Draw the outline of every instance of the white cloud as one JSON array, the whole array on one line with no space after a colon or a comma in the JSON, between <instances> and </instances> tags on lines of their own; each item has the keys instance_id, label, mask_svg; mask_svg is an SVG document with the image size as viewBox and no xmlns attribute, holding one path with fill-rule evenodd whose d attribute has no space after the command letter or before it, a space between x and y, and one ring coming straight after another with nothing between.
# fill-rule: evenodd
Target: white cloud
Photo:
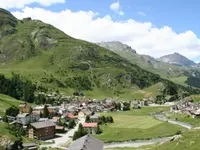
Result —
<instances>
[{"instance_id":1,"label":"white cloud","mask_svg":"<svg viewBox=\"0 0 200 150\"><path fill-rule=\"evenodd\" d=\"M121 9L120 2L118 1L116 2L115 2L110 5L110 9L116 13L117 14L123 16L124 14L124 13Z\"/></svg>"},{"instance_id":2,"label":"white cloud","mask_svg":"<svg viewBox=\"0 0 200 150\"><path fill-rule=\"evenodd\" d=\"M142 16L146 16L147 15L143 12L137 12L137 14Z\"/></svg>"},{"instance_id":3,"label":"white cloud","mask_svg":"<svg viewBox=\"0 0 200 150\"><path fill-rule=\"evenodd\" d=\"M65 3L65 0L0 0L0 7L3 8L7 9L10 8L22 8L27 5L34 3L37 3L43 6L49 6L56 3Z\"/></svg>"},{"instance_id":4,"label":"white cloud","mask_svg":"<svg viewBox=\"0 0 200 150\"><path fill-rule=\"evenodd\" d=\"M19 18L27 17L31 17L35 19L38 19L51 24L55 26L71 36L77 38L86 40L91 42L112 41L120 41L129 45L136 49L138 53L150 55L156 57L172 53L177 52L191 59L193 59L200 56L200 39L190 30L179 34L172 30L172 28L165 26L161 28L157 28L150 22L139 22L131 19L124 21L114 21L109 15L102 17L98 16L98 14L91 11L86 12L84 11L73 12L70 10L66 10L59 12L52 12L44 9L38 8L32 8L26 7L20 12L13 12L14 15Z\"/></svg>"}]
</instances>

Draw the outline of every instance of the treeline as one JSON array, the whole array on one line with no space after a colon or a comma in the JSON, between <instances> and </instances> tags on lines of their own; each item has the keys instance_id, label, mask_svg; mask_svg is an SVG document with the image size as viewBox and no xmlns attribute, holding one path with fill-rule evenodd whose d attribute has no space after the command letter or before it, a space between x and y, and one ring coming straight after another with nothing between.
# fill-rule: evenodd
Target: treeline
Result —
<instances>
[{"instance_id":1,"label":"treeline","mask_svg":"<svg viewBox=\"0 0 200 150\"><path fill-rule=\"evenodd\" d=\"M8 95L17 99L20 100L20 99L30 103L34 102L34 93L36 89L36 86L29 80L22 80L20 76L16 74L12 73L12 77L9 79L4 76L5 75L0 74L0 93L3 94Z\"/></svg>"},{"instance_id":2,"label":"treeline","mask_svg":"<svg viewBox=\"0 0 200 150\"><path fill-rule=\"evenodd\" d=\"M196 77L191 77L193 76L189 77L188 78L186 81L187 84L194 87L200 88L200 78Z\"/></svg>"}]
</instances>

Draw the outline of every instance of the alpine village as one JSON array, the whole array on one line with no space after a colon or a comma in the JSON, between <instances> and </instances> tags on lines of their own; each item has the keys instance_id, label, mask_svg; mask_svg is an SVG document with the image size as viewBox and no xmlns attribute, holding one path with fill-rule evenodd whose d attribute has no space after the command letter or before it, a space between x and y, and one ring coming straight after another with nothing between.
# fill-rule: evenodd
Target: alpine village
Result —
<instances>
[{"instance_id":1,"label":"alpine village","mask_svg":"<svg viewBox=\"0 0 200 150\"><path fill-rule=\"evenodd\" d=\"M30 18L17 19L12 13L4 9L0 9L0 149L5 150L134 150L138 149L143 150L181 150L200 149L200 65L180 54L176 52L159 58L139 54L130 46L117 41L93 43L71 37L55 27L38 20Z\"/></svg>"}]
</instances>

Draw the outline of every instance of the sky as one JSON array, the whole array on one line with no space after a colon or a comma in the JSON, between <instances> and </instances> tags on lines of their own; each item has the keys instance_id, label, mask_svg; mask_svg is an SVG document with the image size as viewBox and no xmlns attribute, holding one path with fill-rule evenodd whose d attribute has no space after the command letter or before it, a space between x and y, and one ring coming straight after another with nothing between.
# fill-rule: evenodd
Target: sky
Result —
<instances>
[{"instance_id":1,"label":"sky","mask_svg":"<svg viewBox=\"0 0 200 150\"><path fill-rule=\"evenodd\" d=\"M13 15L19 19L30 17L34 19L38 19L44 22L51 24L73 37L91 42L114 41L119 41L129 45L140 54L146 54L157 58L164 55L177 52L197 62L200 62L200 31L199 27L200 23L200 8L199 10L200 0L129 0L16 0L0 0L0 7L4 8L12 12Z\"/></svg>"}]
</instances>

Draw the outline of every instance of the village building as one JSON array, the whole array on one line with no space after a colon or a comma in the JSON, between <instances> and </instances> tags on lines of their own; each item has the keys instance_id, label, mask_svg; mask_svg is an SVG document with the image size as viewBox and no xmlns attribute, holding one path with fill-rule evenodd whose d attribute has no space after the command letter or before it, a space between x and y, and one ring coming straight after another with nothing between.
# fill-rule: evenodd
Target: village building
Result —
<instances>
[{"instance_id":1,"label":"village building","mask_svg":"<svg viewBox=\"0 0 200 150\"><path fill-rule=\"evenodd\" d=\"M78 117L71 113L65 113L67 114L63 115L63 119L64 117L66 121L69 120L74 119L78 119Z\"/></svg>"},{"instance_id":2,"label":"village building","mask_svg":"<svg viewBox=\"0 0 200 150\"><path fill-rule=\"evenodd\" d=\"M78 118L85 118L87 116L92 114L92 112L88 109L81 109L83 110L79 111L78 116Z\"/></svg>"},{"instance_id":3,"label":"village building","mask_svg":"<svg viewBox=\"0 0 200 150\"><path fill-rule=\"evenodd\" d=\"M104 144L104 142L95 138L90 135L86 135L74 141L69 147L69 148L66 149L68 150L103 150Z\"/></svg>"},{"instance_id":4,"label":"village building","mask_svg":"<svg viewBox=\"0 0 200 150\"><path fill-rule=\"evenodd\" d=\"M20 123L24 125L26 125L33 122L37 122L40 118L40 115L36 114L22 113L23 114L19 114L16 116L16 120Z\"/></svg>"},{"instance_id":5,"label":"village building","mask_svg":"<svg viewBox=\"0 0 200 150\"><path fill-rule=\"evenodd\" d=\"M193 118L198 117L200 117L200 105L198 104L193 103L191 100L183 100L179 101L176 105L173 105L170 109L170 111L176 113L189 115L193 117Z\"/></svg>"},{"instance_id":6,"label":"village building","mask_svg":"<svg viewBox=\"0 0 200 150\"><path fill-rule=\"evenodd\" d=\"M83 128L87 130L88 132L88 133L92 134L96 134L97 130L97 123L96 122L93 122L89 123L85 123L83 124Z\"/></svg>"},{"instance_id":7,"label":"village building","mask_svg":"<svg viewBox=\"0 0 200 150\"><path fill-rule=\"evenodd\" d=\"M31 113L32 108L28 105L25 103L24 104L20 104L19 107L19 112L22 113Z\"/></svg>"},{"instance_id":8,"label":"village building","mask_svg":"<svg viewBox=\"0 0 200 150\"><path fill-rule=\"evenodd\" d=\"M51 120L53 123L58 124L60 121L60 117L53 117Z\"/></svg>"},{"instance_id":9,"label":"village building","mask_svg":"<svg viewBox=\"0 0 200 150\"><path fill-rule=\"evenodd\" d=\"M65 127L63 126L59 126L57 125L55 129L56 129L56 133L64 133L65 131Z\"/></svg>"},{"instance_id":10,"label":"village building","mask_svg":"<svg viewBox=\"0 0 200 150\"><path fill-rule=\"evenodd\" d=\"M40 122L48 121L50 119L48 118L41 118L37 121Z\"/></svg>"},{"instance_id":11,"label":"village building","mask_svg":"<svg viewBox=\"0 0 200 150\"><path fill-rule=\"evenodd\" d=\"M91 122L98 122L99 120L100 115L96 114L95 114L91 116L90 117Z\"/></svg>"},{"instance_id":12,"label":"village building","mask_svg":"<svg viewBox=\"0 0 200 150\"><path fill-rule=\"evenodd\" d=\"M85 116L84 112L80 111L78 114L78 118L85 118Z\"/></svg>"},{"instance_id":13,"label":"village building","mask_svg":"<svg viewBox=\"0 0 200 150\"><path fill-rule=\"evenodd\" d=\"M34 111L38 112L43 113L44 107L46 106L43 105L41 106L37 106L33 107L33 111Z\"/></svg>"},{"instance_id":14,"label":"village building","mask_svg":"<svg viewBox=\"0 0 200 150\"><path fill-rule=\"evenodd\" d=\"M28 137L34 139L42 140L46 140L52 138L56 137L55 136L55 127L56 127L55 123L54 123L50 121L47 121L43 122L39 122L31 123L28 131Z\"/></svg>"}]
</instances>

